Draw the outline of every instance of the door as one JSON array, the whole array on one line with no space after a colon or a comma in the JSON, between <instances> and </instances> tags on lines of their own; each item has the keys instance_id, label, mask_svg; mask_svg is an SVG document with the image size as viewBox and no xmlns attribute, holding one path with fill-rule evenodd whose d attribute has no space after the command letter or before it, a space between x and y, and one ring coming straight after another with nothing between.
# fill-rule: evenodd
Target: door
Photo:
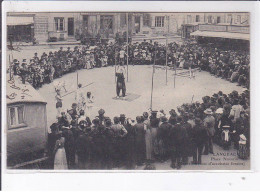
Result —
<instances>
[{"instance_id":1,"label":"door","mask_svg":"<svg viewBox=\"0 0 260 194\"><path fill-rule=\"evenodd\" d=\"M140 16L135 16L135 32L138 33L140 32Z\"/></svg>"},{"instance_id":2,"label":"door","mask_svg":"<svg viewBox=\"0 0 260 194\"><path fill-rule=\"evenodd\" d=\"M74 18L68 18L68 36L73 36L74 34Z\"/></svg>"}]
</instances>

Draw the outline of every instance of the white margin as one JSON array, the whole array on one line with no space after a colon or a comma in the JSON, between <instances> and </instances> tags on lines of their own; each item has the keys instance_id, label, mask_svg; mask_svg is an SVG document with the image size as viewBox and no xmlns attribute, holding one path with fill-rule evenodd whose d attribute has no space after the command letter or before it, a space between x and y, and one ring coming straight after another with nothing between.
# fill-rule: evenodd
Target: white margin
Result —
<instances>
[{"instance_id":1,"label":"white margin","mask_svg":"<svg viewBox=\"0 0 260 194\"><path fill-rule=\"evenodd\" d=\"M203 190L212 189L216 190L223 189L244 189L245 185L249 189L260 187L259 180L259 166L260 162L259 157L259 127L260 120L258 117L260 110L258 99L260 92L257 88L259 81L260 74L258 65L259 55L259 2L229 2L225 1L221 2L158 2L154 1L150 2L146 1L141 2L103 1L88 2L78 1L77 2L45 1L36 2L34 1L6 1L2 3L2 88L2 171L2 188L9 190L17 189L22 190L35 190L64 189L68 190L89 189L139 189L150 189ZM116 11L155 12L250 12L251 52L251 121L251 171L164 171L158 170L153 173L146 171L80 171L58 171L45 171L33 170L29 172L24 170L20 171L7 172L6 167L6 152L5 148L6 140L5 132L6 126L6 97L5 87L6 73L6 51L6 13L9 12L84 12L112 12Z\"/></svg>"}]
</instances>

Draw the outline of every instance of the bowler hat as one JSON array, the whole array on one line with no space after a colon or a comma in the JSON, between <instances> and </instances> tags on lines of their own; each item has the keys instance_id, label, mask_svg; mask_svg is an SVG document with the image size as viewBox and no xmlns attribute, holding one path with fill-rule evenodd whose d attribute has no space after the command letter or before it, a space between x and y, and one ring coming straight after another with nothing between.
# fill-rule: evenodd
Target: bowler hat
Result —
<instances>
[{"instance_id":1,"label":"bowler hat","mask_svg":"<svg viewBox=\"0 0 260 194\"><path fill-rule=\"evenodd\" d=\"M99 122L99 118L97 117L93 119L92 122L94 124L98 124Z\"/></svg>"},{"instance_id":2,"label":"bowler hat","mask_svg":"<svg viewBox=\"0 0 260 194\"><path fill-rule=\"evenodd\" d=\"M201 119L199 118L195 118L195 124L200 124L201 123Z\"/></svg>"},{"instance_id":3,"label":"bowler hat","mask_svg":"<svg viewBox=\"0 0 260 194\"><path fill-rule=\"evenodd\" d=\"M166 122L167 120L168 119L164 116L163 116L160 118L161 122Z\"/></svg>"},{"instance_id":4,"label":"bowler hat","mask_svg":"<svg viewBox=\"0 0 260 194\"><path fill-rule=\"evenodd\" d=\"M105 113L104 109L100 109L98 112L99 115L103 115Z\"/></svg>"},{"instance_id":5,"label":"bowler hat","mask_svg":"<svg viewBox=\"0 0 260 194\"><path fill-rule=\"evenodd\" d=\"M120 118L125 118L126 117L125 114L120 114Z\"/></svg>"}]
</instances>

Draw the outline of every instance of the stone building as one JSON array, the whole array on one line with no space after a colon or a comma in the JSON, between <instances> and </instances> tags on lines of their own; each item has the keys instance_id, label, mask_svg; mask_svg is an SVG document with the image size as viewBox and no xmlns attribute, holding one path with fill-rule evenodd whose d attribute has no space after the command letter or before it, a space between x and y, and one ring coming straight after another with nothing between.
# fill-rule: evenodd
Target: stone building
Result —
<instances>
[{"instance_id":1,"label":"stone building","mask_svg":"<svg viewBox=\"0 0 260 194\"><path fill-rule=\"evenodd\" d=\"M107 13L103 12L99 13L91 12L63 12L56 13L50 12L37 12L33 13L8 13L7 18L8 38L13 41L19 41L32 42L32 40L37 42L56 41L74 41L83 33L87 33L93 36L99 34L104 38L114 38L117 33L122 33L127 31L127 22L130 36L146 36L150 37L157 36L161 36L167 34L177 34L182 35L183 38L188 38L191 32L196 31L198 27L198 24L218 24L241 25L249 25L249 13L137 13L133 12L127 13L111 12Z\"/></svg>"}]
</instances>

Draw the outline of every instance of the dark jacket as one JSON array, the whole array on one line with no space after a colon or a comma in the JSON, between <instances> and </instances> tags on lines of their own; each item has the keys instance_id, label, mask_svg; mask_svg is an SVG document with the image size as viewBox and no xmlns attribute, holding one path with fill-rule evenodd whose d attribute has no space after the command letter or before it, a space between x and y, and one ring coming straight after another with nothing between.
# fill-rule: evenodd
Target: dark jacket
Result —
<instances>
[{"instance_id":1,"label":"dark jacket","mask_svg":"<svg viewBox=\"0 0 260 194\"><path fill-rule=\"evenodd\" d=\"M207 130L203 124L196 124L192 130L191 135L191 140L193 144L198 145L202 145L206 142L208 137Z\"/></svg>"}]
</instances>

